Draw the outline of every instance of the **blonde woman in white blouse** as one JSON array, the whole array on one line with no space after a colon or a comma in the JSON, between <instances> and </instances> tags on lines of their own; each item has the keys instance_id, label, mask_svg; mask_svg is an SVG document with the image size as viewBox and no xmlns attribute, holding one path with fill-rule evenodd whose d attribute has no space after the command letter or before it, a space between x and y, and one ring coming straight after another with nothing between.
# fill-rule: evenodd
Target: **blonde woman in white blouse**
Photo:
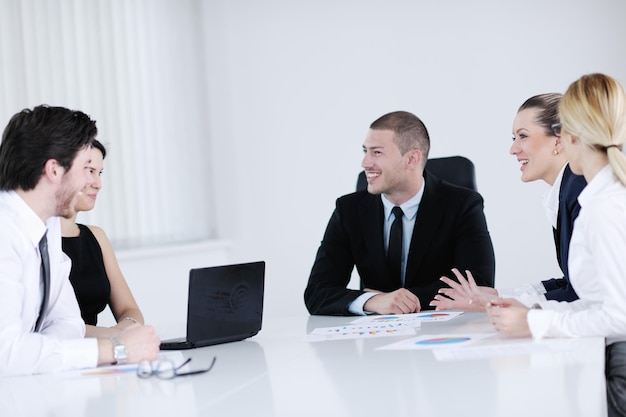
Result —
<instances>
[{"instance_id":1,"label":"blonde woman in white blouse","mask_svg":"<svg viewBox=\"0 0 626 417\"><path fill-rule=\"evenodd\" d=\"M571 282L580 299L569 303L551 302L539 309L530 309L513 299L497 299L490 302L487 312L496 329L505 335L513 337L569 337L602 336L606 338L607 350L606 367L609 415L625 415L626 407L626 157L621 150L626 138L626 96L622 86L611 77L601 74L590 74L582 77L570 85L561 102L559 109L561 124L561 141L573 172L584 176L588 184L579 197L581 211L575 223L570 247L569 268Z\"/></svg>"}]
</instances>

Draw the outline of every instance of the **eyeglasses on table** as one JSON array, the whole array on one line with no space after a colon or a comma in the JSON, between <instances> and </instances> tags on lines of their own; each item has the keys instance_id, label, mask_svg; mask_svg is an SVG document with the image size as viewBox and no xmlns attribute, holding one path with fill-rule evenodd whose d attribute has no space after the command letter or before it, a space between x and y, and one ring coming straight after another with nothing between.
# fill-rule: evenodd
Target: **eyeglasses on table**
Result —
<instances>
[{"instance_id":1,"label":"eyeglasses on table","mask_svg":"<svg viewBox=\"0 0 626 417\"><path fill-rule=\"evenodd\" d=\"M213 367L216 361L216 357L214 357L208 368L186 372L179 372L179 370L189 363L193 358L189 358L180 365L176 367L173 362L169 360L158 360L156 361L142 360L138 363L137 372L138 377L146 379L155 376L161 379L172 379L177 377L201 374L209 372Z\"/></svg>"}]
</instances>

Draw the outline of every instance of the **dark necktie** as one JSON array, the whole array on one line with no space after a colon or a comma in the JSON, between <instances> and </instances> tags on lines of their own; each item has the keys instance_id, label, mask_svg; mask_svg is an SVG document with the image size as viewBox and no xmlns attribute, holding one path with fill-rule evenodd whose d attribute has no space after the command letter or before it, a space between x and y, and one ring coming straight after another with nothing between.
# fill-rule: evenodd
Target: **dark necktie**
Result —
<instances>
[{"instance_id":1,"label":"dark necktie","mask_svg":"<svg viewBox=\"0 0 626 417\"><path fill-rule=\"evenodd\" d=\"M42 261L41 264L41 277L43 284L43 296L39 316L36 323L35 332L39 332L48 307L50 288L50 269L46 231L39 243L39 248Z\"/></svg>"},{"instance_id":2,"label":"dark necktie","mask_svg":"<svg viewBox=\"0 0 626 417\"><path fill-rule=\"evenodd\" d=\"M390 230L389 241L389 245L387 255L388 268L391 276L397 285L402 286L401 266L402 254L403 228L402 220L403 212L399 206L396 206L391 210L395 217Z\"/></svg>"}]
</instances>

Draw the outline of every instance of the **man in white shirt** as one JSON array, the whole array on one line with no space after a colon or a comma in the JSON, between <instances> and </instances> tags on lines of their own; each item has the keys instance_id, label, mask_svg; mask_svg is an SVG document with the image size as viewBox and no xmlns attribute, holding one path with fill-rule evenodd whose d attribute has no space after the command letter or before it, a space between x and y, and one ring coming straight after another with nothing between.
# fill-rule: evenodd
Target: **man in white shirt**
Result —
<instances>
[{"instance_id":1,"label":"man in white shirt","mask_svg":"<svg viewBox=\"0 0 626 417\"><path fill-rule=\"evenodd\" d=\"M142 359L155 359L159 348L159 340L152 327L135 325L122 332L119 338L105 339L85 338L85 328L74 293L68 278L71 262L61 249L60 217L72 216L78 193L90 182L89 169L91 143L97 134L95 122L82 112L69 110L61 107L38 106L33 109L26 109L14 115L5 129L0 146L0 264L0 376L39 373L93 367L103 364L137 362ZM39 245L44 236L47 240L47 250ZM45 283L45 268L49 277L49 284ZM44 261L46 251L50 262Z\"/></svg>"}]
</instances>

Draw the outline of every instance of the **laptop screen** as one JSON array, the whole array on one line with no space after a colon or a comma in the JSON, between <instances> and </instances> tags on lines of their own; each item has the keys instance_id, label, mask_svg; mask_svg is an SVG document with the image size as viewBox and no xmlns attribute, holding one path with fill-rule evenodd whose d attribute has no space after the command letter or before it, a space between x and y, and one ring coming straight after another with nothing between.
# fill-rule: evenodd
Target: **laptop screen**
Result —
<instances>
[{"instance_id":1,"label":"laptop screen","mask_svg":"<svg viewBox=\"0 0 626 417\"><path fill-rule=\"evenodd\" d=\"M265 261L248 263L195 269L190 270L187 334L187 340L197 344L211 344L243 339L255 335L261 329L263 308Z\"/></svg>"}]
</instances>

